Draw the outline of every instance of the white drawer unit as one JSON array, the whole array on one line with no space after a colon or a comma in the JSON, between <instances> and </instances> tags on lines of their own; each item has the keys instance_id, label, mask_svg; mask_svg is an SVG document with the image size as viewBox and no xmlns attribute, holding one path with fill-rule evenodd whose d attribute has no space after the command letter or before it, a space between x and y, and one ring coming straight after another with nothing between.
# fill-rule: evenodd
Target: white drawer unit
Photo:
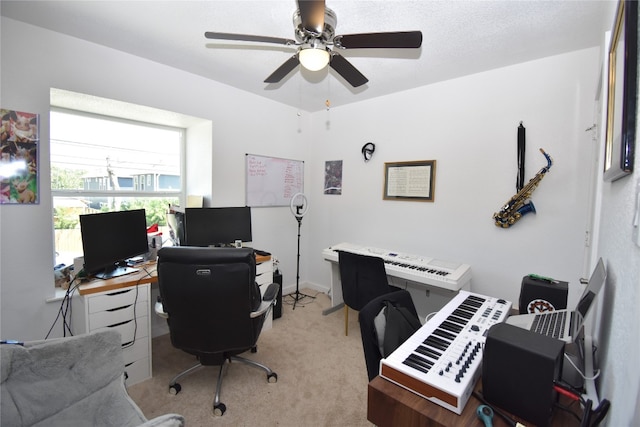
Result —
<instances>
[{"instance_id":1,"label":"white drawer unit","mask_svg":"<svg viewBox=\"0 0 640 427\"><path fill-rule=\"evenodd\" d=\"M125 367L128 377L126 381L126 385L131 385L142 381L146 379L151 378L152 374L151 369L151 353L149 352L151 339L149 335L145 337L136 339L135 341L130 344L124 346L123 350L125 362Z\"/></svg>"},{"instance_id":2,"label":"white drawer unit","mask_svg":"<svg viewBox=\"0 0 640 427\"><path fill-rule=\"evenodd\" d=\"M273 262L271 258L267 261L262 262L256 264L256 282L261 286L261 290L263 285L267 285L273 283Z\"/></svg>"},{"instance_id":3,"label":"white drawer unit","mask_svg":"<svg viewBox=\"0 0 640 427\"><path fill-rule=\"evenodd\" d=\"M261 292L263 295L269 284L273 283L273 261L270 256L269 259L261 262L257 260L256 267L256 282L260 287ZM267 330L272 328L273 318L273 309L265 320L262 331Z\"/></svg>"},{"instance_id":4,"label":"white drawer unit","mask_svg":"<svg viewBox=\"0 0 640 427\"><path fill-rule=\"evenodd\" d=\"M81 306L74 310L72 315L74 328L74 334L89 333L101 330L114 329L120 332L122 339L123 350L127 375L126 385L129 386L152 377L150 321L150 284L143 284L116 290L83 295L78 298L74 298Z\"/></svg>"}]
</instances>

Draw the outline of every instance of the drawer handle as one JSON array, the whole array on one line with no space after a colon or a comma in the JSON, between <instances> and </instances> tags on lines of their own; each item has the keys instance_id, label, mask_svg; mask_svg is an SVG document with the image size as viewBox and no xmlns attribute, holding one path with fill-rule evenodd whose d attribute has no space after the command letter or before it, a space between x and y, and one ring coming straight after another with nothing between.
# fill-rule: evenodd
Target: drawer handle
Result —
<instances>
[{"instance_id":1,"label":"drawer handle","mask_svg":"<svg viewBox=\"0 0 640 427\"><path fill-rule=\"evenodd\" d=\"M109 325L106 327L112 328L117 327L131 322L134 320L128 320L116 324L110 325Z\"/></svg>"},{"instance_id":2,"label":"drawer handle","mask_svg":"<svg viewBox=\"0 0 640 427\"><path fill-rule=\"evenodd\" d=\"M133 306L133 304L129 304L131 305L120 306L122 307L113 308L105 310L105 311L109 312L113 312L126 309Z\"/></svg>"},{"instance_id":3,"label":"drawer handle","mask_svg":"<svg viewBox=\"0 0 640 427\"><path fill-rule=\"evenodd\" d=\"M115 296L123 294L130 292L131 292L131 289L127 289L129 290L124 290L111 293L105 294L107 296Z\"/></svg>"}]
</instances>

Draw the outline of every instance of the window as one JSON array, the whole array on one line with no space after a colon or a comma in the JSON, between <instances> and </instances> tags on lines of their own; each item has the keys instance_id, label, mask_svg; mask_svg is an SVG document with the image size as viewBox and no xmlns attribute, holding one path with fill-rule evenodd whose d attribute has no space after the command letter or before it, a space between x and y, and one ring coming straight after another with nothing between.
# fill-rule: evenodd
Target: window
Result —
<instances>
[{"instance_id":1,"label":"window","mask_svg":"<svg viewBox=\"0 0 640 427\"><path fill-rule=\"evenodd\" d=\"M50 114L50 138L51 178L56 256L56 263L72 264L74 257L81 256L83 251L79 226L79 214L145 208L148 225L156 223L160 226L164 236L169 236L166 226L166 212L169 204L178 204L182 196L182 162L185 132L184 128L166 126L53 107Z\"/></svg>"}]
</instances>

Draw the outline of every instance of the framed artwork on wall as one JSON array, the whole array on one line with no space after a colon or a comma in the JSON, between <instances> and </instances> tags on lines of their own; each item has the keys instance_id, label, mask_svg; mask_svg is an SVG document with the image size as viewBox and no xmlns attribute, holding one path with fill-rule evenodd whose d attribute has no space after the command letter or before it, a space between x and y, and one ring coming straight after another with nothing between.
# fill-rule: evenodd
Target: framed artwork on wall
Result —
<instances>
[{"instance_id":1,"label":"framed artwork on wall","mask_svg":"<svg viewBox=\"0 0 640 427\"><path fill-rule=\"evenodd\" d=\"M434 201L436 160L422 160L418 161L390 162L384 164L385 172L383 199L388 200L417 201L430 202Z\"/></svg>"},{"instance_id":2,"label":"framed artwork on wall","mask_svg":"<svg viewBox=\"0 0 640 427\"><path fill-rule=\"evenodd\" d=\"M637 102L636 96L637 82L637 35L638 1L620 0L618 6L608 54L608 85L606 131L604 166L604 178L608 181L614 181L627 175L633 171L633 165L635 149Z\"/></svg>"},{"instance_id":3,"label":"framed artwork on wall","mask_svg":"<svg viewBox=\"0 0 640 427\"><path fill-rule=\"evenodd\" d=\"M0 129L0 204L39 204L38 179L39 114L30 113L0 108Z\"/></svg>"}]
</instances>

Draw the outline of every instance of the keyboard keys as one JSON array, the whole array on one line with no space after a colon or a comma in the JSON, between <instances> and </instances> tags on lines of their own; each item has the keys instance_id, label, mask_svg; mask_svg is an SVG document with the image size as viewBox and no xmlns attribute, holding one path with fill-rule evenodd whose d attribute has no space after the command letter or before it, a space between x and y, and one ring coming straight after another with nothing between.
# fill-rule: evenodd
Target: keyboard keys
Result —
<instances>
[{"instance_id":1,"label":"keyboard keys","mask_svg":"<svg viewBox=\"0 0 640 427\"><path fill-rule=\"evenodd\" d=\"M563 338L566 321L566 311L556 312L548 312L550 313L537 314L535 317L530 330L537 333L555 338Z\"/></svg>"}]
</instances>

